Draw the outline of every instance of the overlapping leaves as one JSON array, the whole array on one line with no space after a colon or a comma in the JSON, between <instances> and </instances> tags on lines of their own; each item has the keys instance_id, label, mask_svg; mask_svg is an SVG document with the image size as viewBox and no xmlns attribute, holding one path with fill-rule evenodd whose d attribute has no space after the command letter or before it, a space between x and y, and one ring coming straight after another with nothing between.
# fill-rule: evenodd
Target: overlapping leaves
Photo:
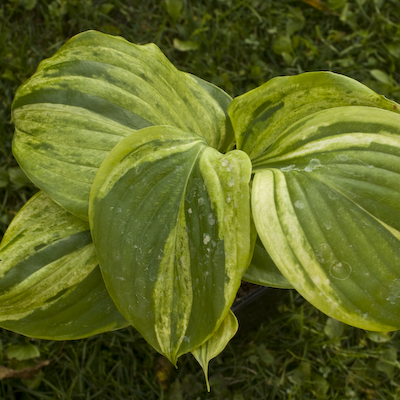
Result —
<instances>
[{"instance_id":1,"label":"overlapping leaves","mask_svg":"<svg viewBox=\"0 0 400 400\"><path fill-rule=\"evenodd\" d=\"M136 327L151 345L174 362L182 354L204 344L218 329L227 316L244 272L250 261L252 244L249 190L251 163L246 153L232 150L235 137L226 111L232 99L220 89L196 77L176 70L155 45L137 46L122 39L94 32L86 32L73 38L53 57L41 63L35 75L18 89L13 105L13 118L16 128L13 146L14 154L27 175L61 207L48 198L52 207L59 208L67 220L88 219L89 194L92 189L90 235L86 221L81 221L90 250L91 263L80 255L80 241L72 241L69 248L60 243L59 248L72 254L70 264L66 263L62 254L56 266L51 258L42 258L42 248L56 257L55 243L50 246L48 236L59 217L39 216L30 205L19 217L29 225L39 221L41 231L19 237L30 250L32 270L15 290L22 302L9 305L15 326L26 326L27 335L44 336L37 331L40 311L48 320L41 322L41 329L53 338L66 337L82 322L78 317L69 331L61 322L56 335L50 316L50 303L74 293L77 308L85 298L96 299L95 290L88 284L81 290L72 290L52 272L57 267L60 275L68 265L78 282L88 275L100 278L96 256L100 259L103 278L111 297L128 322ZM6 294L13 285L7 277L21 278L18 261L13 260L9 252L2 252L8 273L2 281ZM31 295L22 289L34 281ZM42 193L33 204L45 204ZM58 227L54 235L57 246L60 233ZM67 303L66 308L73 314L74 307ZM96 255L90 237L95 241ZM106 311L98 309L99 317ZM26 313L21 313L26 302ZM121 321L126 320L116 311Z\"/></svg>"},{"instance_id":2,"label":"overlapping leaves","mask_svg":"<svg viewBox=\"0 0 400 400\"><path fill-rule=\"evenodd\" d=\"M28 336L60 340L82 338L102 332L124 327L129 325L119 312L108 294L101 275L90 233L88 223L72 215L55 203L44 192L39 192L25 205L11 223L1 243L0 250L0 278L0 326Z\"/></svg>"},{"instance_id":3,"label":"overlapping leaves","mask_svg":"<svg viewBox=\"0 0 400 400\"><path fill-rule=\"evenodd\" d=\"M245 153L235 150L224 155L208 146L202 137L170 127L150 127L128 137L116 146L100 168L93 185L90 206L90 224L100 263L109 292L127 320L141 332L145 339L174 363L179 356L200 345L216 331L228 312L240 284L240 280L250 260L250 207L248 187L252 165Z\"/></svg>"},{"instance_id":4,"label":"overlapping leaves","mask_svg":"<svg viewBox=\"0 0 400 400\"><path fill-rule=\"evenodd\" d=\"M330 73L310 73L276 79L234 100L221 90L197 77L178 71L154 45L138 46L119 38L89 31L73 38L51 58L42 62L34 76L19 88L12 108L16 131L12 149L23 170L42 191L23 208L9 228L0 246L0 300L0 325L27 335L58 339L82 337L132 324L154 348L175 363L179 356L191 351L206 371L209 360L221 351L237 329L237 322L230 308L242 278L254 283L298 290L306 299L331 316L366 329L381 330L400 329L400 107L350 78ZM252 171L252 215L250 209L250 180Z\"/></svg>"},{"instance_id":5,"label":"overlapping leaves","mask_svg":"<svg viewBox=\"0 0 400 400\"><path fill-rule=\"evenodd\" d=\"M400 161L400 114L390 111L399 111L399 106L375 94L356 82L328 73L309 73L308 85L303 85L291 95L296 102L285 96L280 98L274 86L282 82L283 88L296 86L303 77L281 78L243 96L243 101L256 109L246 111L253 116L248 126L239 113L232 115L238 140L253 156L252 162L255 175L252 191L252 210L258 233L269 254L287 279L307 300L326 313L349 324L372 330L391 330L400 328ZM234 100L232 110L245 109L241 98ZM314 92L313 103L307 104L306 91ZM333 91L328 82L336 81Z\"/></svg>"},{"instance_id":6,"label":"overlapping leaves","mask_svg":"<svg viewBox=\"0 0 400 400\"><path fill-rule=\"evenodd\" d=\"M49 194L53 199L75 215L87 220L88 200L93 180L100 165L113 147L132 132L152 125L170 125L198 134L206 139L209 145L223 152L232 148L234 137L226 112L231 99L226 93L205 81L177 70L154 44L141 46L130 43L121 38L90 31L73 37L51 58L41 62L36 73L18 89L13 104L13 119L16 127L13 145L13 153L22 168L34 183Z\"/></svg>"}]
</instances>

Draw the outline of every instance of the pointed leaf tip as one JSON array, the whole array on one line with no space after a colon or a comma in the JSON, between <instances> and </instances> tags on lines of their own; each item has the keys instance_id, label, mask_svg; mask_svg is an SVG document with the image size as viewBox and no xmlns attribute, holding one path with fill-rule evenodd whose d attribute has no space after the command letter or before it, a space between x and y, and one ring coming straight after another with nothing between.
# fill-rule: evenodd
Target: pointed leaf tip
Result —
<instances>
[{"instance_id":1,"label":"pointed leaf tip","mask_svg":"<svg viewBox=\"0 0 400 400\"><path fill-rule=\"evenodd\" d=\"M236 333L238 329L238 322L232 311L230 311L218 329L205 343L191 351L193 355L199 363L203 370L208 392L210 392L210 386L208 377L209 361L221 353Z\"/></svg>"}]
</instances>

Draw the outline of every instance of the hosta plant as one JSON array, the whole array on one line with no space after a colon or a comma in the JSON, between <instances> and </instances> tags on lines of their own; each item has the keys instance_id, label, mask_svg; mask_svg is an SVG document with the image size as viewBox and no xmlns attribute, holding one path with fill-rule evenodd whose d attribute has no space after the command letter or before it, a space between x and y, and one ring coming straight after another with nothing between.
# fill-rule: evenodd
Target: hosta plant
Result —
<instances>
[{"instance_id":1,"label":"hosta plant","mask_svg":"<svg viewBox=\"0 0 400 400\"><path fill-rule=\"evenodd\" d=\"M385 331L400 329L400 106L348 77L327 72L316 72L287 77L278 77L233 100L219 88L195 76L177 70L155 45L135 45L121 38L90 31L75 36L52 57L42 62L34 75L17 90L11 113L16 130L12 150L20 166L40 191L16 214L0 245L0 326L28 336L56 340L81 338L130 325L136 328L150 345L176 365L178 357L191 351L206 372L209 360L222 351L239 326L230 308L242 280L279 288L293 288L322 312L346 323L366 330Z\"/></svg>"}]
</instances>

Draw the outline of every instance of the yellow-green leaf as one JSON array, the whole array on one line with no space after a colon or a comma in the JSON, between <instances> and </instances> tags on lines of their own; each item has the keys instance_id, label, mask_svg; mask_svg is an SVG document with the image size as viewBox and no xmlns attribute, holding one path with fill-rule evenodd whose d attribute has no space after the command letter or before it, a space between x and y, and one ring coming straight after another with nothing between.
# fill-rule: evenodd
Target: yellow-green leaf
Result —
<instances>
[{"instance_id":1,"label":"yellow-green leaf","mask_svg":"<svg viewBox=\"0 0 400 400\"><path fill-rule=\"evenodd\" d=\"M219 355L225 348L229 342L236 333L238 329L238 322L232 311L230 311L216 332L205 343L191 351L193 355L199 363L204 372L208 391L210 391L210 386L208 378L208 365L211 359L212 359Z\"/></svg>"},{"instance_id":2,"label":"yellow-green leaf","mask_svg":"<svg viewBox=\"0 0 400 400\"><path fill-rule=\"evenodd\" d=\"M87 219L89 194L93 180L100 165L115 145L136 130L155 125L171 125L202 136L210 146L224 152L232 147L234 138L231 126L227 121L226 109L228 96L214 86L176 69L155 44L136 45L121 38L93 31L88 31L73 37L52 57L41 62L36 73L18 89L12 107L12 117L16 128L13 144L13 152L22 169L37 186L48 193L55 201L80 218ZM216 100L211 93L219 95Z\"/></svg>"},{"instance_id":3,"label":"yellow-green leaf","mask_svg":"<svg viewBox=\"0 0 400 400\"><path fill-rule=\"evenodd\" d=\"M93 335L102 332L117 329L128 325L113 303L107 292L101 276L88 224L69 213L55 203L43 192L39 192L19 211L6 232L0 246L0 326L27 336L57 340L76 339Z\"/></svg>"},{"instance_id":4,"label":"yellow-green leaf","mask_svg":"<svg viewBox=\"0 0 400 400\"><path fill-rule=\"evenodd\" d=\"M251 257L251 229L249 191L251 168L250 160L245 153L235 150L224 155L209 146L203 137L174 128L159 126L147 128L132 134L115 147L100 168L93 185L90 204L90 225L105 282L111 296L123 315L153 347L175 363L178 357L203 343L216 331L228 313Z\"/></svg>"}]
</instances>

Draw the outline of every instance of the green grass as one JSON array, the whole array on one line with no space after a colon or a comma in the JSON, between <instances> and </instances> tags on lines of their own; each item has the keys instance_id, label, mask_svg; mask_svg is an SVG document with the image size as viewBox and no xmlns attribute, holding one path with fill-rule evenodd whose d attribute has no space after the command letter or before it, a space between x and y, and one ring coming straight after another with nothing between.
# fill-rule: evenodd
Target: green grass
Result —
<instances>
[{"instance_id":1,"label":"green grass","mask_svg":"<svg viewBox=\"0 0 400 400\"><path fill-rule=\"evenodd\" d=\"M400 399L400 365L396 358L400 343L400 334L372 334L328 319L290 290L279 307L280 315L265 322L260 328L233 339L224 352L210 363L210 382L213 388L210 394L206 393L203 374L193 357L187 355L179 359L177 371L146 344L139 334L129 328L116 332L99 335L85 340L62 343L33 340L41 352L41 359L55 358L51 365L42 370L38 389L29 389L17 379L7 379L0 382L0 399L138 399L148 400L165 398L173 400L220 399L240 400L245 399L344 399L355 400L360 399L379 400ZM3 330L2 339L4 347L29 340ZM164 391L156 378L161 365L165 367L167 377Z\"/></svg>"},{"instance_id":2,"label":"green grass","mask_svg":"<svg viewBox=\"0 0 400 400\"><path fill-rule=\"evenodd\" d=\"M184 1L180 13L168 12L165 1L79 0L2 0L0 6L0 236L16 213L36 190L20 170L12 156L11 145L13 130L10 113L12 100L17 87L32 75L41 60L50 56L74 34L89 29L120 35L131 41L142 44L154 41L179 69L193 73L220 86L233 96L237 96L279 75L291 75L306 71L327 70L345 74L364 83L385 96L400 101L400 5L398 0L328 0L329 9L321 11L299 0L274 1L270 0L220 0ZM292 294L282 301L281 314L250 335L236 338L221 355L211 362L210 377L213 392L207 396L201 370L191 356L181 357L178 370L170 369L133 329L100 335L86 340L65 343L60 353L61 343L36 341L44 360L56 357L50 366L44 368L37 382L38 387L29 389L18 379L1 380L0 398L9 399L234 399L400 399L398 350L400 343L400 334L375 337L371 334L335 323ZM29 340L4 330L0 336L4 347ZM156 379L162 364L169 378L164 391ZM7 357L1 355L2 364L8 364Z\"/></svg>"}]
</instances>

